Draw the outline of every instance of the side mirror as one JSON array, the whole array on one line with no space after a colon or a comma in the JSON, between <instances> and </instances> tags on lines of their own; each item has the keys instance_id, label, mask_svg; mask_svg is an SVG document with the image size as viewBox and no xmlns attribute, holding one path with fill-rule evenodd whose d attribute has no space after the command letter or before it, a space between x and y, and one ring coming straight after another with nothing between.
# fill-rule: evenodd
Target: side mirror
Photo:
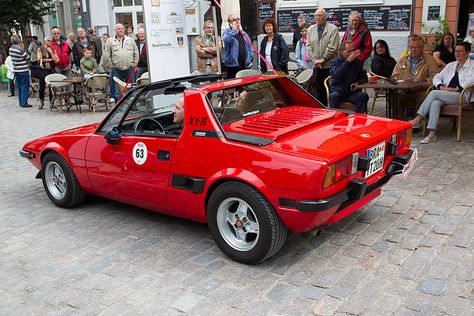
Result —
<instances>
[{"instance_id":1,"label":"side mirror","mask_svg":"<svg viewBox=\"0 0 474 316\"><path fill-rule=\"evenodd\" d=\"M114 127L106 133L104 137L109 144L118 144L120 139L120 135L121 133L119 128L118 127Z\"/></svg>"}]
</instances>

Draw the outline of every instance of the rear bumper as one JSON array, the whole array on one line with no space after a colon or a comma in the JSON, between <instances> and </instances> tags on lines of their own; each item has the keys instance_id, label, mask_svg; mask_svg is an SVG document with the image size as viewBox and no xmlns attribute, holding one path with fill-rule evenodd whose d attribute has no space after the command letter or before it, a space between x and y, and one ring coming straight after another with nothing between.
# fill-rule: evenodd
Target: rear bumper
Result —
<instances>
[{"instance_id":1,"label":"rear bumper","mask_svg":"<svg viewBox=\"0 0 474 316\"><path fill-rule=\"evenodd\" d=\"M387 169L385 176L370 185L367 186L365 179L355 179L351 181L346 189L332 196L319 200L301 200L296 206L297 210L305 212L323 212L332 208L335 206L340 205L338 211L361 199L382 186L390 180L395 175L402 173L403 169L409 162L414 152L412 149L408 154L396 156Z\"/></svg>"}]
</instances>

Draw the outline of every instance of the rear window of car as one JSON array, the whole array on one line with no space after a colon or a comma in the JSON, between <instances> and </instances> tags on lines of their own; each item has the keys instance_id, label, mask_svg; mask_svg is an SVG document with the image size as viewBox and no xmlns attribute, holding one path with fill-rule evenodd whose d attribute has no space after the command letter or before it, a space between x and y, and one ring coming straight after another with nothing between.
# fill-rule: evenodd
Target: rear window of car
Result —
<instances>
[{"instance_id":1,"label":"rear window of car","mask_svg":"<svg viewBox=\"0 0 474 316\"><path fill-rule=\"evenodd\" d=\"M288 79L284 78L273 79L235 86L219 90L213 91L207 94L208 101L217 119L222 126L253 116L273 111L280 108L298 105L300 106L319 107L321 106L315 99L294 83Z\"/></svg>"}]
</instances>

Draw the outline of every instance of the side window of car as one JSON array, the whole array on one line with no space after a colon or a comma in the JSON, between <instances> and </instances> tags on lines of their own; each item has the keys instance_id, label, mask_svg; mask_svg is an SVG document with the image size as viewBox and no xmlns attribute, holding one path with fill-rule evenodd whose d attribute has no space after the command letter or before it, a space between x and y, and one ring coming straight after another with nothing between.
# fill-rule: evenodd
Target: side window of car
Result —
<instances>
[{"instance_id":1,"label":"side window of car","mask_svg":"<svg viewBox=\"0 0 474 316\"><path fill-rule=\"evenodd\" d=\"M175 103L182 94L165 94L161 91L157 90L148 90L150 91L145 91L139 95L122 122L121 129L122 134L127 134L153 136L159 136L167 133L167 127L173 125L173 110L175 106Z\"/></svg>"},{"instance_id":2,"label":"side window of car","mask_svg":"<svg viewBox=\"0 0 474 316\"><path fill-rule=\"evenodd\" d=\"M118 126L119 125L121 120L124 116L131 104L134 100L136 96L139 92L139 90L135 91L129 95L127 95L127 99L117 107L114 108L113 113L109 116L107 120L102 127L100 131L104 133L109 131L113 128Z\"/></svg>"}]
</instances>

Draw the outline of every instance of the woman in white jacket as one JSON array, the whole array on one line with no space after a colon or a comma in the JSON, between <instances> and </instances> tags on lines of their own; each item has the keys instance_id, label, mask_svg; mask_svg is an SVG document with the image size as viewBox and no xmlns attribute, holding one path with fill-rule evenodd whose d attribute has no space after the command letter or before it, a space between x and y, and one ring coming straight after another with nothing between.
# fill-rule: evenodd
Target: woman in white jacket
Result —
<instances>
[{"instance_id":1,"label":"woman in white jacket","mask_svg":"<svg viewBox=\"0 0 474 316\"><path fill-rule=\"evenodd\" d=\"M419 143L426 144L437 141L436 131L441 107L447 104L456 104L459 99L460 92L466 87L474 84L474 60L470 60L468 57L471 50L471 45L466 42L462 42L455 45L455 53L456 61L450 63L439 73L434 76L433 83L437 90L431 91L425 99L418 110L417 115L414 119L410 121L413 125L420 123L422 119L429 115L428 126L429 134ZM474 98L471 95L471 102Z\"/></svg>"},{"instance_id":2,"label":"woman in white jacket","mask_svg":"<svg viewBox=\"0 0 474 316\"><path fill-rule=\"evenodd\" d=\"M7 69L7 77L9 80L9 92L8 97L16 96L15 95L15 87L14 78L13 65L12 61L11 56L8 56L5 60L5 65Z\"/></svg>"}]
</instances>

